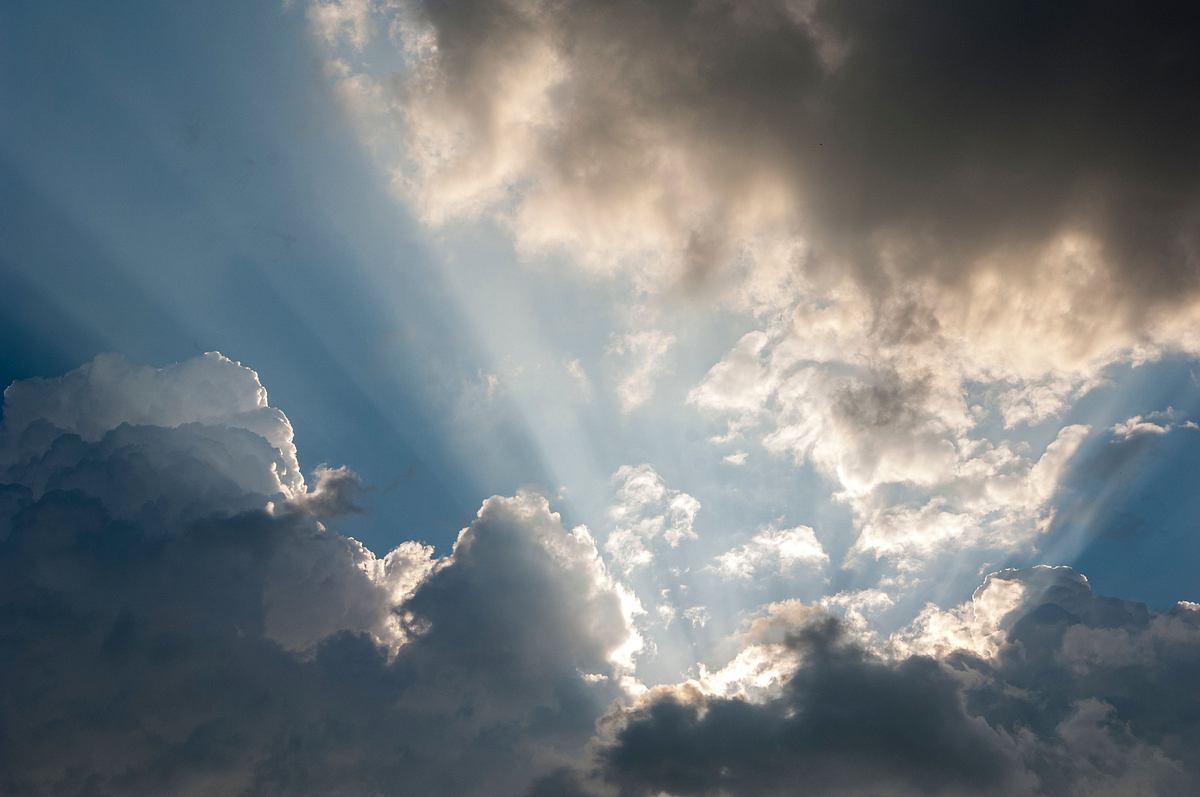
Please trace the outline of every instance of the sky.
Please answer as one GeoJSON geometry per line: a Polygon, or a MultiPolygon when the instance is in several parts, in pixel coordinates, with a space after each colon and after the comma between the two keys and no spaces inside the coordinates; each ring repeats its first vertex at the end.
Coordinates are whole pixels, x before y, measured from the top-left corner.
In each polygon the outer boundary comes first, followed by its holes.
{"type": "Polygon", "coordinates": [[[258,794],[592,795],[1175,795],[1200,784],[1200,608],[1195,573],[1200,556],[1200,118],[1196,12],[1189,4],[643,0],[328,0],[218,3],[7,3],[0,16],[0,441],[0,792],[17,795],[258,794]]]}

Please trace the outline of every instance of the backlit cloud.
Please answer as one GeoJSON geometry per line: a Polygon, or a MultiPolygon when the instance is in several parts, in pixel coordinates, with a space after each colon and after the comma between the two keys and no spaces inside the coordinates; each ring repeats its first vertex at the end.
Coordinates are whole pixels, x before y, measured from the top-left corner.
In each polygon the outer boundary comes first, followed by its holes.
{"type": "Polygon", "coordinates": [[[406,541],[382,558],[317,520],[346,505],[336,494],[350,479],[349,471],[324,469],[310,490],[296,471],[279,465],[296,461],[287,419],[269,404],[255,373],[216,354],[164,369],[141,368],[107,356],[59,379],[18,383],[9,389],[0,465],[2,630],[0,666],[7,693],[0,786],[11,794],[367,794],[405,788],[431,794],[519,793],[537,776],[577,757],[636,648],[625,607],[586,529],[567,532],[542,498],[531,495],[487,500],[447,557],[434,561],[429,547],[406,541]]]}

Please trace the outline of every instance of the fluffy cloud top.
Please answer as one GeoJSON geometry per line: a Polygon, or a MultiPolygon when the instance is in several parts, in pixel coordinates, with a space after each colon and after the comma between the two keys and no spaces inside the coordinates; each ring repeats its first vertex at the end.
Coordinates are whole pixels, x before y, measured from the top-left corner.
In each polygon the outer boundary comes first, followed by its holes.
{"type": "Polygon", "coordinates": [[[755,534],[749,542],[728,551],[715,558],[714,567],[723,577],[746,579],[769,576],[774,572],[781,575],[807,564],[819,566],[829,559],[811,528],[804,526],[787,529],[767,528],[755,534]]]}

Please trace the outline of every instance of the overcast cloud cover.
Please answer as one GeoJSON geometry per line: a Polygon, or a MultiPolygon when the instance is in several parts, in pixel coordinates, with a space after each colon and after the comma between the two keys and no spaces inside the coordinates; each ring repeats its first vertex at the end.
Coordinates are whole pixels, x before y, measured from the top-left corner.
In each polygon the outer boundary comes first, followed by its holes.
{"type": "MultiPolygon", "coordinates": [[[[116,123],[67,91],[47,16],[1,11],[36,80],[0,83],[21,119],[0,136],[0,165],[74,220],[118,262],[108,279],[130,305],[178,281],[177,303],[135,312],[89,287],[89,260],[45,270],[57,226],[13,225],[0,253],[6,295],[41,299],[12,313],[18,348],[89,352],[72,371],[23,355],[5,395],[0,423],[0,793],[18,795],[961,795],[1184,795],[1200,785],[1200,594],[1196,594],[1200,388],[1200,14],[1190,4],[662,0],[315,0],[247,11],[216,7],[212,31],[167,11],[140,10],[115,27],[159,32],[145,63],[81,26],[106,97],[119,97],[116,123]],[[243,158],[227,143],[276,111],[218,112],[221,134],[137,100],[137,77],[182,68],[166,94],[281,103],[295,80],[330,118],[267,127],[282,150],[243,158]],[[226,313],[220,339],[264,358],[244,365],[189,334],[176,360],[101,348],[176,314],[226,313]],[[143,195],[149,172],[175,174],[202,208],[155,215],[143,195]],[[264,227],[262,207],[245,196],[258,172],[307,175],[304,191],[276,176],[265,196],[296,226],[264,227]],[[78,139],[93,118],[105,137],[149,127],[156,154],[78,139]],[[196,141],[237,160],[236,190],[208,180],[196,141]],[[243,222],[276,253],[260,283],[232,275],[260,267],[237,230],[243,222]],[[67,346],[80,306],[116,332],[67,346]],[[283,375],[288,405],[276,407],[253,367],[283,375]],[[291,342],[278,354],[258,344],[275,329],[291,342]],[[363,157],[334,156],[330,139],[363,157]]],[[[2,190],[0,208],[44,218],[2,190]]]]}

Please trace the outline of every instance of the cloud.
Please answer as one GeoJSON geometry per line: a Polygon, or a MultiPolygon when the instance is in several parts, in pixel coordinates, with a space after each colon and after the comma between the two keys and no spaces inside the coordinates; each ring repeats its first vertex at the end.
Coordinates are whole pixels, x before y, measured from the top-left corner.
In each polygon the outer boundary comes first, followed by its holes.
{"type": "Polygon", "coordinates": [[[1125,441],[1141,435],[1163,435],[1175,429],[1196,429],[1200,428],[1194,421],[1185,419],[1184,414],[1168,406],[1168,409],[1149,413],[1145,416],[1139,415],[1132,416],[1114,425],[1110,430],[1115,441],[1125,441]]]}
{"type": "Polygon", "coordinates": [[[370,0],[338,0],[334,2],[316,2],[309,6],[307,14],[310,23],[315,32],[329,45],[335,47],[344,40],[357,50],[362,50],[373,35],[374,26],[372,20],[373,9],[370,0]]]}
{"type": "Polygon", "coordinates": [[[697,499],[683,491],[669,488],[651,465],[644,464],[637,466],[623,465],[613,475],[613,482],[617,486],[615,502],[609,512],[614,525],[605,544],[605,550],[617,566],[625,570],[632,570],[650,564],[655,556],[655,549],[664,544],[670,548],[676,548],[683,542],[697,538],[693,525],[701,506],[697,499]]]}
{"type": "Polygon", "coordinates": [[[1009,548],[1029,545],[1046,525],[1049,506],[1065,468],[1090,430],[1084,425],[1066,425],[1036,458],[980,428],[980,416],[967,404],[966,377],[938,365],[934,355],[908,344],[891,349],[854,351],[846,348],[844,311],[828,307],[785,322],[774,336],[750,332],[691,390],[689,401],[703,411],[726,421],[742,435],[758,435],[767,451],[813,465],[832,480],[853,511],[858,534],[850,554],[889,558],[905,566],[919,566],[946,546],[1009,548]]]}
{"type": "Polygon", "coordinates": [[[744,465],[748,457],[748,453],[744,451],[737,451],[722,458],[724,462],[734,466],[740,466],[744,465]]]}
{"type": "Polygon", "coordinates": [[[288,425],[250,370],[215,354],[163,369],[146,369],[105,356],[60,379],[18,383],[7,390],[0,465],[0,678],[6,683],[4,721],[0,729],[0,791],[15,794],[371,794],[402,788],[428,794],[519,794],[540,777],[576,760],[629,667],[639,639],[631,631],[626,598],[608,576],[592,538],[582,527],[569,533],[539,495],[487,499],[446,558],[434,560],[428,547],[408,541],[381,558],[320,520],[345,509],[357,479],[347,469],[320,469],[312,489],[299,476],[288,425]]]}
{"type": "Polygon", "coordinates": [[[360,73],[384,85],[405,131],[402,157],[391,164],[400,189],[429,223],[489,213],[507,224],[524,250],[563,249],[588,269],[630,271],[644,285],[703,280],[722,271],[750,268],[749,290],[771,304],[779,285],[821,287],[835,274],[847,275],[873,300],[884,335],[947,334],[1018,338],[1023,358],[1076,362],[1154,340],[1195,347],[1182,325],[1195,314],[1200,180],[1177,164],[1195,161],[1200,118],[1189,99],[1200,62],[1188,46],[1195,23],[1186,4],[1171,2],[1132,17],[1120,8],[1024,6],[1005,10],[925,2],[900,12],[880,2],[604,3],[510,1],[402,4],[392,14],[408,69],[389,83],[364,65],[360,73]]]}
{"type": "Polygon", "coordinates": [[[984,793],[1012,784],[1014,759],[1000,734],[962,711],[956,682],[931,659],[910,659],[895,665],[879,661],[844,639],[835,621],[825,620],[797,629],[789,644],[804,661],[788,681],[784,695],[759,704],[736,698],[709,698],[689,687],[662,690],[642,705],[609,720],[616,725],[611,744],[602,750],[600,760],[605,779],[631,793],[764,795],[799,790],[828,794],[881,793],[897,794],[984,793]]]}
{"type": "Polygon", "coordinates": [[[689,405],[728,430],[711,438],[721,444],[740,438],[818,472],[850,510],[853,528],[845,565],[857,571],[954,569],[945,578],[977,580],[979,561],[1037,550],[1053,520],[1058,483],[1086,430],[1058,420],[1088,392],[1106,383],[1118,363],[1140,364],[1176,352],[1200,354],[1200,178],[1182,165],[1200,156],[1200,117],[1190,100],[1200,61],[1189,46],[1196,20],[1184,3],[1168,2],[1145,14],[1073,3],[1052,10],[1033,2],[999,11],[980,4],[919,3],[900,13],[886,3],[765,0],[746,3],[505,1],[392,3],[379,9],[405,68],[384,76],[370,60],[330,49],[341,66],[334,83],[359,99],[348,106],[409,209],[432,228],[482,220],[508,230],[520,256],[610,277],[648,321],[611,339],[610,356],[625,358],[617,396],[627,412],[652,400],[655,372],[669,349],[683,363],[712,357],[707,334],[665,323],[680,294],[706,312],[737,311],[742,336],[689,393],[689,405]]]}
{"type": "Polygon", "coordinates": [[[646,403],[653,396],[655,379],[662,366],[662,361],[675,342],[675,335],[655,330],[645,330],[626,334],[617,338],[608,349],[610,354],[620,356],[630,361],[626,373],[617,383],[616,393],[623,412],[629,412],[646,403]]]}
{"type": "Polygon", "coordinates": [[[1161,425],[1145,419],[1139,415],[1135,415],[1113,426],[1111,430],[1115,438],[1126,439],[1143,434],[1166,434],[1170,429],[1170,425],[1161,425]]]}
{"type": "Polygon", "coordinates": [[[1200,773],[1195,745],[1200,729],[1190,708],[1198,697],[1188,665],[1200,651],[1200,615],[1187,602],[1163,613],[1150,612],[1144,605],[1094,595],[1086,579],[1067,568],[1038,568],[992,574],[968,604],[945,613],[938,623],[928,616],[894,638],[889,649],[873,648],[816,607],[780,606],[757,622],[742,655],[754,652],[781,661],[791,673],[768,691],[734,697],[709,691],[703,681],[653,689],[635,706],[614,710],[603,724],[598,763],[600,777],[630,794],[772,794],[804,788],[826,794],[1164,794],[1186,789],[1200,773]]]}
{"type": "Polygon", "coordinates": [[[586,399],[590,399],[592,391],[591,381],[580,359],[574,358],[566,362],[564,367],[568,375],[574,380],[581,395],[586,399]]]}
{"type": "Polygon", "coordinates": [[[829,558],[810,527],[799,526],[791,529],[767,528],[755,534],[749,542],[716,556],[713,566],[720,575],[726,578],[748,579],[775,575],[786,575],[796,568],[807,566],[820,566],[828,562],[829,558]]]}
{"type": "Polygon", "coordinates": [[[315,484],[304,493],[293,500],[292,505],[297,506],[319,518],[333,519],[347,514],[360,513],[364,511],[355,501],[365,489],[361,481],[355,473],[345,466],[334,468],[322,465],[314,470],[315,484]]]}
{"type": "Polygon", "coordinates": [[[289,494],[302,489],[303,481],[297,461],[290,423],[282,412],[268,405],[267,393],[255,372],[213,352],[163,369],[137,367],[114,354],[103,354],[65,376],[53,379],[28,379],[6,387],[4,425],[0,437],[0,463],[20,462],[44,451],[65,432],[77,435],[85,442],[94,442],[122,425],[176,427],[189,423],[228,427],[248,431],[266,440],[273,449],[275,476],[281,490],[289,494]]]}
{"type": "MultiPolygon", "coordinates": [[[[292,451],[285,417],[269,405],[254,372],[215,354],[166,369],[142,369],[108,356],[62,378],[14,385],[0,442],[0,677],[6,685],[4,722],[0,729],[0,791],[19,794],[373,794],[402,788],[425,794],[771,794],[802,787],[830,794],[1075,794],[1184,793],[1200,774],[1194,662],[1200,653],[1200,612],[1188,601],[1166,611],[1094,594],[1085,578],[1066,567],[995,572],[962,607],[927,606],[913,623],[882,639],[867,618],[895,605],[880,589],[840,593],[810,604],[787,599],[754,614],[722,668],[695,667],[693,680],[642,687],[639,600],[611,575],[588,529],[566,530],[544,497],[528,493],[487,499],[444,558],[411,541],[381,557],[325,527],[359,486],[348,469],[321,468],[312,486],[280,467],[292,451]],[[198,373],[217,406],[187,410],[198,373]],[[140,388],[126,407],[123,377],[140,388]]],[[[692,538],[699,503],[644,465],[619,469],[613,523],[663,552],[692,538]]],[[[759,569],[823,557],[810,528],[767,529],[726,555],[759,569]]],[[[689,633],[711,632],[710,606],[694,599],[678,612],[689,633]]],[[[1019,482],[1041,501],[1038,475],[1019,482]]]]}

